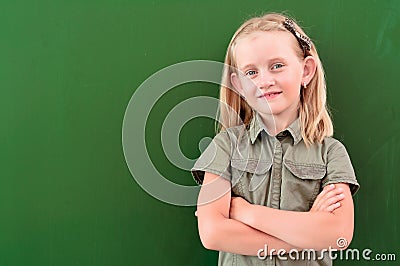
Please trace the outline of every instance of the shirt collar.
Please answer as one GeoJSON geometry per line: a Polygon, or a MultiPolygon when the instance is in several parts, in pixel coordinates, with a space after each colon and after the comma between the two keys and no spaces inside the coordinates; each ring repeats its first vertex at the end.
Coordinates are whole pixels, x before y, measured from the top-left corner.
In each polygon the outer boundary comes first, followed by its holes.
{"type": "Polygon", "coordinates": [[[253,114],[253,117],[250,123],[250,127],[249,130],[251,143],[254,144],[255,141],[262,130],[264,130],[263,126],[262,126],[261,122],[258,117],[259,116],[255,111],[253,114]]]}
{"type": "MultiPolygon", "coordinates": [[[[267,131],[265,130],[262,122],[260,117],[259,117],[258,113],[255,112],[249,126],[250,140],[253,145],[255,141],[259,135],[263,130],[269,135],[267,131]]],[[[298,117],[296,120],[292,122],[286,130],[290,133],[294,141],[294,145],[298,144],[302,139],[300,124],[300,120],[298,117]]]]}

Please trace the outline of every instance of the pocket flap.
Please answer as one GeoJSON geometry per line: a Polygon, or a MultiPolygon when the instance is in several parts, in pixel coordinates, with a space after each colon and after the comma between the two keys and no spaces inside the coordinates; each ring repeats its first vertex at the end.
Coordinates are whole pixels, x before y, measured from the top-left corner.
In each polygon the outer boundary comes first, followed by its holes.
{"type": "Polygon", "coordinates": [[[326,174],[326,167],[324,164],[306,163],[299,163],[288,160],[284,160],[284,164],[289,171],[294,175],[299,178],[304,179],[311,179],[315,180],[322,179],[326,174]]]}
{"type": "Polygon", "coordinates": [[[232,159],[231,162],[231,166],[236,169],[247,172],[259,175],[266,174],[270,169],[272,165],[272,162],[260,160],[250,159],[246,160],[240,159],[232,159]]]}

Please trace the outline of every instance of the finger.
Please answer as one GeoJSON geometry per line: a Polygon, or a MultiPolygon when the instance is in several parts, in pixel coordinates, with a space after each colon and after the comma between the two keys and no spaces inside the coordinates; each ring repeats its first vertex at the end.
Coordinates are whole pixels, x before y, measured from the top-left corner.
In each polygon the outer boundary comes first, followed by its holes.
{"type": "Polygon", "coordinates": [[[326,194],[331,191],[335,188],[335,186],[334,184],[330,184],[330,185],[325,186],[322,191],[322,192],[319,193],[316,199],[313,204],[312,209],[313,210],[318,210],[323,202],[323,200],[326,194]]]}
{"type": "Polygon", "coordinates": [[[323,196],[321,199],[322,200],[326,200],[336,196],[339,194],[340,194],[344,191],[343,190],[342,188],[337,188],[333,190],[328,192],[324,195],[323,196]]]}
{"type": "Polygon", "coordinates": [[[195,211],[194,214],[197,218],[197,211],[195,211]]]}
{"type": "Polygon", "coordinates": [[[335,185],[334,184],[330,184],[330,185],[325,186],[319,195],[320,196],[322,197],[329,192],[335,189],[335,185]]]}
{"type": "Polygon", "coordinates": [[[335,198],[335,197],[343,192],[343,189],[341,188],[337,188],[335,189],[330,191],[323,195],[322,196],[319,200],[319,206],[321,206],[323,204],[327,201],[333,198],[335,198]]]}
{"type": "Polygon", "coordinates": [[[329,212],[333,212],[333,211],[341,206],[341,204],[342,203],[339,202],[335,203],[329,206],[326,210],[329,212]]]}
{"type": "Polygon", "coordinates": [[[326,201],[328,205],[331,205],[340,201],[344,199],[345,197],[346,196],[342,193],[337,195],[333,197],[332,197],[326,201]]]}
{"type": "Polygon", "coordinates": [[[331,189],[325,190],[324,189],[325,193],[321,193],[323,192],[319,193],[323,195],[322,196],[332,195],[333,194],[337,194],[339,190],[340,191],[342,191],[344,190],[340,187],[336,187],[331,189]]]}
{"type": "Polygon", "coordinates": [[[335,184],[330,184],[326,186],[322,189],[328,191],[334,189],[335,188],[335,184]]]}
{"type": "Polygon", "coordinates": [[[325,211],[331,206],[336,204],[339,203],[340,203],[340,201],[344,199],[345,195],[343,194],[339,194],[335,196],[330,198],[323,203],[320,207],[320,210],[325,211]]]}
{"type": "Polygon", "coordinates": [[[343,188],[338,188],[332,189],[332,185],[331,188],[325,190],[326,186],[323,192],[321,192],[313,204],[311,211],[326,211],[326,208],[330,205],[342,199],[341,196],[338,198],[334,198],[343,192],[343,188]]]}
{"type": "Polygon", "coordinates": [[[321,201],[326,202],[324,201],[328,201],[333,198],[334,198],[343,193],[343,189],[341,188],[337,188],[337,189],[330,191],[325,195],[324,196],[321,200],[321,201]]]}
{"type": "Polygon", "coordinates": [[[316,199],[316,201],[322,199],[328,192],[332,191],[335,187],[335,185],[334,184],[330,184],[330,185],[324,187],[323,189],[318,195],[316,199]]]}

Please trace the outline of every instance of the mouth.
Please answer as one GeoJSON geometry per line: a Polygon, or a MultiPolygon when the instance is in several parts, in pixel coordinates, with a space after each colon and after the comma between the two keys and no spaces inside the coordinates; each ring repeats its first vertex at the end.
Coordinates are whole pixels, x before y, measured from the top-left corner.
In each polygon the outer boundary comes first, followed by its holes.
{"type": "Polygon", "coordinates": [[[258,97],[259,98],[266,98],[268,100],[274,99],[275,98],[281,94],[283,92],[281,91],[269,91],[271,92],[267,92],[258,97]]]}

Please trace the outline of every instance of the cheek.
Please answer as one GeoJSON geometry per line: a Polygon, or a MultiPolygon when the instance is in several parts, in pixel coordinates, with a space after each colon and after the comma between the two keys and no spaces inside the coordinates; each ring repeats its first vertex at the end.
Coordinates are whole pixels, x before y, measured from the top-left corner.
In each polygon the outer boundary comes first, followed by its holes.
{"type": "Polygon", "coordinates": [[[294,96],[299,95],[300,95],[301,85],[301,78],[296,78],[292,79],[286,79],[283,84],[284,87],[287,88],[287,93],[288,93],[294,96]]]}
{"type": "Polygon", "coordinates": [[[257,87],[254,81],[246,77],[240,80],[242,88],[243,88],[244,93],[248,96],[254,95],[257,91],[257,87]]]}

